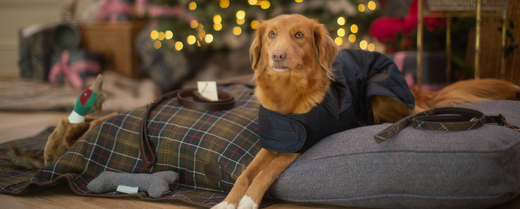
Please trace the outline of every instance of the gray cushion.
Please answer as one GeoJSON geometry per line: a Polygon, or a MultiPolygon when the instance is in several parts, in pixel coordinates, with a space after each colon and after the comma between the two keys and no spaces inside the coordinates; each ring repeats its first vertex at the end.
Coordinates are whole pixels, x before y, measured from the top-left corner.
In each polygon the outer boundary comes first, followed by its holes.
{"type": "MultiPolygon", "coordinates": [[[[286,170],[271,188],[271,194],[283,200],[302,202],[311,202],[356,207],[383,208],[485,208],[511,200],[520,193],[520,132],[501,126],[488,124],[476,130],[455,132],[444,132],[421,130],[409,127],[385,142],[376,144],[372,136],[391,124],[383,124],[353,129],[332,135],[321,141],[297,159],[297,161],[286,170]]],[[[497,115],[501,112],[511,124],[520,125],[520,102],[510,101],[489,101],[470,104],[468,107],[482,111],[487,115],[497,115]]]]}

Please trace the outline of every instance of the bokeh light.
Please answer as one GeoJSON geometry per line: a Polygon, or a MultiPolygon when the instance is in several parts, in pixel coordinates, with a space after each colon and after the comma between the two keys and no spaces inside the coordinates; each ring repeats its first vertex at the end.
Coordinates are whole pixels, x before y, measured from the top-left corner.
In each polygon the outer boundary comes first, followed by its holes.
{"type": "Polygon", "coordinates": [[[363,4],[359,4],[358,6],[358,10],[361,12],[364,12],[365,10],[365,6],[363,4]]]}
{"type": "Polygon", "coordinates": [[[368,46],[368,50],[372,52],[373,51],[375,50],[375,44],[374,43],[370,43],[368,46]]]}
{"type": "Polygon", "coordinates": [[[345,30],[343,28],[339,28],[337,31],[337,35],[341,37],[343,37],[345,34],[345,30]]]}
{"type": "Polygon", "coordinates": [[[155,42],[154,40],[154,48],[157,49],[161,48],[161,44],[162,45],[160,41],[156,40],[155,42]]]}
{"type": "Polygon", "coordinates": [[[236,17],[238,19],[244,19],[245,17],[245,12],[243,10],[239,10],[238,12],[237,10],[236,17]]]}
{"type": "Polygon", "coordinates": [[[345,23],[346,22],[344,17],[339,17],[337,20],[338,25],[339,25],[343,26],[345,23]]]}
{"type": "Polygon", "coordinates": [[[179,41],[178,40],[175,44],[175,49],[178,51],[182,50],[183,46],[183,43],[179,41]]]}
{"type": "Polygon", "coordinates": [[[336,37],[334,41],[335,41],[335,42],[338,46],[343,44],[343,38],[339,37],[336,37]]]}
{"type": "Polygon", "coordinates": [[[205,39],[205,42],[210,43],[213,41],[213,35],[211,34],[207,34],[204,39],[205,39]]]}
{"type": "Polygon", "coordinates": [[[193,35],[189,35],[187,38],[187,42],[189,45],[193,45],[196,41],[196,37],[193,35]]]}
{"type": "Polygon", "coordinates": [[[257,29],[260,23],[258,20],[252,20],[250,25],[252,29],[257,29]]]}
{"type": "Polygon", "coordinates": [[[220,0],[220,3],[219,4],[221,8],[227,8],[229,5],[229,0],[220,0]]]}
{"type": "Polygon", "coordinates": [[[269,1],[265,0],[263,0],[260,5],[261,8],[264,9],[268,9],[270,6],[271,5],[269,1]]]}
{"type": "Polygon", "coordinates": [[[350,34],[348,37],[349,42],[354,43],[356,40],[356,35],[354,34],[350,34]]]}
{"type": "Polygon", "coordinates": [[[362,40],[359,44],[359,45],[362,50],[366,50],[367,49],[367,45],[368,45],[366,40],[362,40]]]}
{"type": "Polygon", "coordinates": [[[197,4],[196,3],[192,1],[193,2],[190,2],[188,6],[189,10],[195,10],[197,8],[197,4]]]}
{"type": "Polygon", "coordinates": [[[220,31],[222,28],[222,24],[214,24],[214,27],[213,27],[215,31],[220,31]]]}
{"type": "Polygon", "coordinates": [[[236,25],[233,29],[233,34],[237,36],[241,34],[242,32],[241,28],[237,26],[236,25]]]}
{"type": "Polygon", "coordinates": [[[173,38],[173,34],[172,31],[168,30],[164,33],[166,39],[169,40],[173,38]]]}
{"type": "Polygon", "coordinates": [[[350,28],[350,29],[352,33],[357,33],[358,31],[358,26],[356,24],[352,24],[350,28]]]}
{"type": "Polygon", "coordinates": [[[369,1],[367,5],[368,9],[371,10],[375,10],[376,8],[376,3],[373,1],[369,1]]]}
{"type": "Polygon", "coordinates": [[[195,28],[197,28],[198,24],[197,20],[194,20],[190,21],[190,27],[194,29],[195,28]]]}
{"type": "Polygon", "coordinates": [[[152,30],[150,34],[150,36],[152,40],[156,40],[158,37],[158,31],[156,30],[152,30]]]}
{"type": "Polygon", "coordinates": [[[164,32],[159,32],[158,34],[158,38],[157,39],[161,41],[164,40],[165,36],[164,32]]]}
{"type": "Polygon", "coordinates": [[[222,22],[222,18],[220,14],[219,16],[218,14],[214,16],[213,21],[215,24],[220,24],[222,22]]]}

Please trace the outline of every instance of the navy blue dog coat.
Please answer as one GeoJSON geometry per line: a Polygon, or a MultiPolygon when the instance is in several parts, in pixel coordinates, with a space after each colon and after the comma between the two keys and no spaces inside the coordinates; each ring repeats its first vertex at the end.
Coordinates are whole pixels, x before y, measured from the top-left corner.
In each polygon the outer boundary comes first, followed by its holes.
{"type": "Polygon", "coordinates": [[[262,148],[269,150],[287,153],[303,153],[320,140],[329,135],[349,129],[367,125],[370,119],[368,99],[374,95],[389,96],[399,99],[402,103],[411,108],[415,108],[415,100],[402,74],[392,60],[377,52],[343,49],[337,54],[332,67],[335,81],[331,83],[323,102],[319,104],[308,112],[303,114],[283,114],[266,109],[260,105],[259,114],[259,132],[262,148]]]}

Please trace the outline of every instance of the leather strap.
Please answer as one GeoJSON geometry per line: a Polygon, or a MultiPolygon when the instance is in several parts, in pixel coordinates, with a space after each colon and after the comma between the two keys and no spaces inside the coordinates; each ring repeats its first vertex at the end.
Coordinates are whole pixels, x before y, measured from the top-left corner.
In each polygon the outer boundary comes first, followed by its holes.
{"type": "Polygon", "coordinates": [[[177,96],[179,104],[187,108],[202,111],[218,111],[230,109],[234,107],[234,98],[232,95],[220,90],[218,91],[219,99],[218,101],[214,101],[208,100],[201,95],[197,90],[193,89],[189,89],[185,90],[181,90],[177,96]],[[191,96],[193,100],[188,99],[191,96]]]}
{"type": "Polygon", "coordinates": [[[147,106],[147,109],[143,116],[140,132],[140,145],[139,143],[140,152],[143,163],[146,168],[150,168],[154,164],[155,160],[155,154],[153,153],[147,133],[147,122],[149,114],[153,108],[162,101],[168,99],[176,97],[178,98],[178,103],[187,108],[196,110],[201,111],[218,111],[230,109],[234,107],[234,97],[230,94],[223,91],[218,90],[219,100],[217,101],[211,101],[206,99],[199,94],[196,89],[184,89],[182,90],[177,90],[163,95],[155,100],[147,106]],[[191,97],[193,99],[188,99],[191,97]]]}
{"type": "Polygon", "coordinates": [[[466,108],[454,107],[447,107],[443,108],[435,108],[406,117],[395,123],[391,126],[374,135],[375,142],[380,143],[392,137],[411,124],[414,128],[438,131],[457,131],[477,129],[488,123],[496,123],[520,132],[520,128],[512,125],[507,122],[502,114],[495,116],[485,116],[482,112],[475,110],[466,108]]]}

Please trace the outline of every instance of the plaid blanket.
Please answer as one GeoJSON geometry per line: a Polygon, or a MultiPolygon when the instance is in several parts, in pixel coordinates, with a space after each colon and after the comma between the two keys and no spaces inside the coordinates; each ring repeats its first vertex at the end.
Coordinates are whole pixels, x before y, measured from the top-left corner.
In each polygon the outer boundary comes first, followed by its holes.
{"type": "MultiPolygon", "coordinates": [[[[102,194],[94,194],[87,189],[86,185],[104,171],[113,171],[131,173],[151,173],[168,170],[178,172],[180,176],[177,182],[170,186],[171,191],[161,199],[175,199],[205,207],[209,207],[221,202],[232,187],[235,181],[260,149],[259,136],[254,132],[258,129],[257,118],[259,103],[252,95],[252,89],[240,84],[235,84],[221,89],[235,96],[235,108],[225,111],[211,111],[201,112],[184,108],[178,104],[176,98],[163,101],[152,110],[148,119],[148,136],[156,156],[156,163],[149,169],[144,167],[139,150],[139,130],[146,107],[142,107],[114,116],[90,131],[76,143],[56,162],[36,172],[13,169],[4,158],[0,159],[0,193],[21,194],[29,194],[64,182],[68,183],[75,193],[82,195],[111,196],[137,196],[144,199],[152,199],[143,192],[133,195],[123,194],[115,191],[102,194]],[[222,173],[222,179],[208,178],[204,168],[208,165],[219,168],[222,173]]],[[[18,146],[23,150],[42,155],[47,136],[52,132],[52,128],[29,140],[37,141],[27,146],[11,143],[0,145],[0,158],[11,145],[18,146]]]]}

